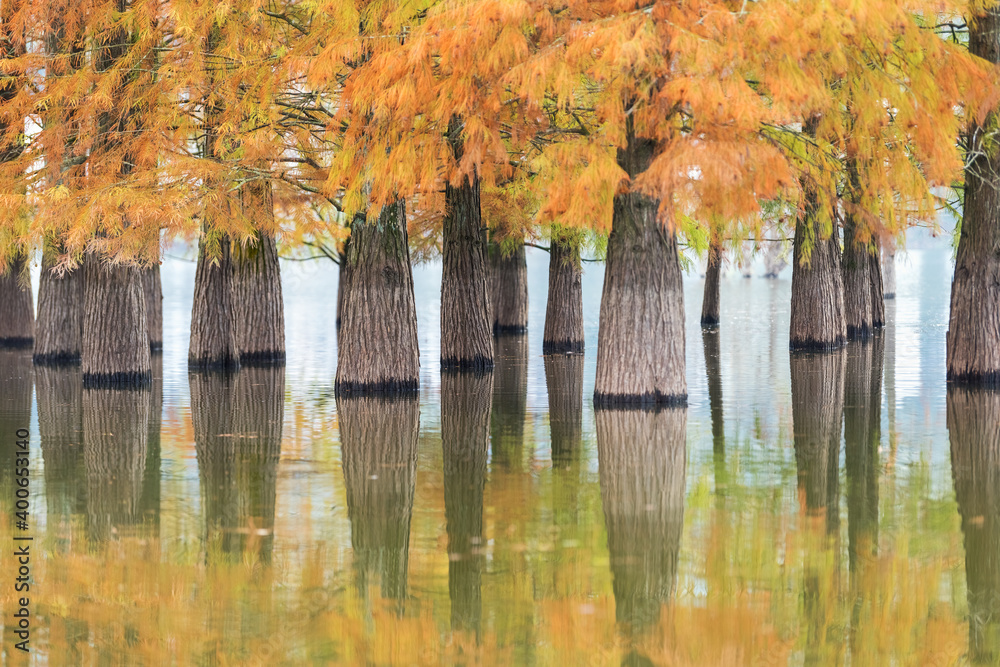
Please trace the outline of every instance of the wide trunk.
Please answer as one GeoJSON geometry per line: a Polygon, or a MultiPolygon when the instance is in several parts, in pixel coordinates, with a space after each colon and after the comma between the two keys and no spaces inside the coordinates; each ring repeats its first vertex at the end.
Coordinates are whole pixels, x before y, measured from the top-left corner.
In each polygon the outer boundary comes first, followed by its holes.
{"type": "Polygon", "coordinates": [[[92,253],[88,253],[84,261],[84,311],[81,361],[84,387],[124,387],[149,385],[151,378],[151,363],[149,341],[146,325],[145,303],[139,268],[133,265],[111,265],[92,253]]]}
{"type": "Polygon", "coordinates": [[[511,252],[505,252],[501,246],[492,243],[489,249],[490,264],[493,322],[493,335],[520,334],[527,332],[528,318],[528,284],[525,245],[520,241],[511,252]]]}
{"type": "Polygon", "coordinates": [[[671,408],[658,411],[642,411],[597,409],[596,420],[601,499],[604,513],[617,621],[630,642],[656,626],[663,605],[672,601],[676,583],[679,550],[683,527],[686,480],[686,432],[687,410],[683,408],[671,408]]]}
{"type": "Polygon", "coordinates": [[[162,351],[163,345],[163,325],[162,304],[163,298],[159,263],[141,269],[144,298],[146,307],[147,325],[150,349],[155,352],[162,351]]]}
{"type": "MultiPolygon", "coordinates": [[[[994,175],[1000,168],[1000,154],[991,137],[998,116],[994,110],[981,126],[973,122],[967,133],[969,162],[965,172],[964,202],[960,236],[955,261],[955,271],[951,294],[949,328],[947,334],[947,377],[949,381],[994,387],[1000,385],[1000,252],[1000,185],[994,175]]],[[[993,64],[1000,63],[1000,8],[994,7],[969,21],[969,49],[972,55],[983,57],[993,64]]]]}
{"type": "Polygon", "coordinates": [[[30,280],[27,280],[27,257],[21,253],[10,264],[6,272],[0,275],[0,348],[32,348],[35,326],[30,280]]]}
{"type": "MultiPolygon", "coordinates": [[[[489,288],[486,242],[481,217],[479,175],[473,174],[462,178],[458,186],[448,182],[445,187],[445,200],[446,210],[443,222],[443,259],[441,302],[441,369],[462,369],[479,371],[492,369],[494,365],[492,328],[493,316],[489,288]]],[[[459,119],[452,119],[449,130],[456,160],[460,159],[462,150],[460,137],[461,123],[459,119]]]]}
{"type": "Polygon", "coordinates": [[[895,257],[896,251],[894,242],[890,242],[883,246],[881,260],[882,264],[883,284],[883,295],[885,300],[895,299],[896,295],[896,276],[895,257]]]}
{"type": "Polygon", "coordinates": [[[451,604],[451,625],[452,629],[480,633],[482,620],[482,576],[484,567],[483,502],[488,454],[491,404],[493,378],[491,373],[452,372],[441,375],[441,431],[443,454],[443,481],[447,539],[449,596],[451,604]]]}
{"type": "Polygon", "coordinates": [[[804,218],[799,220],[796,226],[794,241],[790,328],[789,342],[791,350],[830,350],[840,347],[845,343],[847,334],[845,315],[843,278],[841,270],[841,255],[838,240],[835,233],[824,239],[816,213],[817,204],[813,194],[807,190],[807,208],[804,218]]]}
{"type": "MultiPolygon", "coordinates": [[[[658,220],[658,202],[638,192],[623,192],[614,197],[612,230],[608,242],[604,285],[600,311],[597,366],[594,400],[600,406],[686,405],[684,309],[682,279],[675,234],[658,220]]],[[[634,178],[649,166],[653,153],[653,142],[630,137],[628,147],[619,151],[618,163],[634,178]]]]}
{"type": "Polygon", "coordinates": [[[415,487],[419,422],[419,407],[416,397],[352,397],[338,396],[336,401],[341,442],[341,454],[348,514],[351,524],[352,561],[360,599],[367,600],[369,585],[379,582],[383,598],[395,601],[398,612],[402,612],[407,593],[408,550],[415,487]]]}
{"type": "Polygon", "coordinates": [[[881,268],[878,255],[874,248],[860,237],[855,217],[849,214],[846,219],[844,230],[844,247],[842,259],[842,273],[846,330],[847,338],[851,340],[866,340],[884,325],[884,310],[881,268]]]}
{"type": "Polygon", "coordinates": [[[1000,659],[1000,533],[1000,422],[996,419],[1000,411],[1000,394],[986,389],[951,386],[947,395],[947,422],[951,445],[951,461],[955,493],[964,536],[966,581],[969,627],[969,657],[972,664],[996,665],[1000,659]]]}
{"type": "Polygon", "coordinates": [[[230,285],[231,263],[231,243],[226,235],[220,241],[217,257],[211,256],[204,240],[200,243],[192,308],[188,365],[191,370],[232,370],[238,368],[239,360],[233,328],[230,285]]]}
{"type": "Polygon", "coordinates": [[[338,333],[338,361],[335,391],[339,394],[392,393],[417,392],[419,379],[419,350],[413,280],[408,248],[405,207],[402,199],[382,208],[377,221],[368,221],[362,216],[355,218],[344,254],[338,305],[341,321],[338,333]]]}
{"type": "Polygon", "coordinates": [[[38,308],[34,345],[34,363],[42,365],[56,365],[79,364],[81,359],[84,300],[84,271],[78,268],[62,273],[52,270],[57,260],[57,250],[46,241],[43,251],[39,283],[38,308]]]}
{"type": "Polygon", "coordinates": [[[552,464],[557,467],[565,467],[581,459],[583,436],[583,386],[584,358],[580,355],[546,355],[544,359],[544,365],[548,402],[552,464]]]}
{"type": "Polygon", "coordinates": [[[285,361],[285,340],[282,293],[279,260],[275,238],[273,234],[274,218],[272,191],[270,182],[253,181],[240,188],[241,205],[247,218],[253,222],[257,231],[254,238],[245,245],[233,243],[230,267],[230,281],[232,316],[231,321],[240,363],[244,365],[283,365],[285,361]]]}
{"type": "Polygon", "coordinates": [[[582,296],[582,266],[579,240],[567,235],[554,233],[550,244],[549,265],[549,283],[543,339],[543,354],[583,353],[584,349],[584,334],[582,296]]]}
{"type": "Polygon", "coordinates": [[[710,329],[718,327],[720,323],[720,284],[722,261],[722,253],[721,242],[714,233],[708,249],[708,259],[705,278],[704,292],[701,317],[701,327],[710,329]]]}

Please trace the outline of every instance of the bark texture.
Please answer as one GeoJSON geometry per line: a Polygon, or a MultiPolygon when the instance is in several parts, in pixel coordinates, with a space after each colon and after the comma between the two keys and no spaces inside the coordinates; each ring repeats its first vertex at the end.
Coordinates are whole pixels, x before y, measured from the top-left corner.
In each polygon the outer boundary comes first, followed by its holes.
{"type": "Polygon", "coordinates": [[[661,607],[672,600],[676,583],[678,556],[683,525],[686,472],[686,429],[687,409],[670,408],[657,411],[596,410],[600,487],[606,527],[616,609],[616,619],[628,637],[636,636],[651,629],[659,619],[661,607]]]}
{"type": "Polygon", "coordinates": [[[58,254],[57,249],[47,242],[43,248],[42,263],[39,282],[38,309],[34,345],[34,363],[41,365],[56,365],[79,364],[81,360],[84,301],[84,271],[78,268],[61,274],[53,270],[58,254]]]}
{"type": "MultiPolygon", "coordinates": [[[[492,303],[490,299],[486,244],[481,217],[480,198],[480,182],[476,174],[464,178],[458,186],[447,183],[445,189],[446,212],[443,222],[443,262],[441,304],[441,369],[489,370],[493,368],[492,303]]],[[[449,134],[456,160],[460,159],[462,151],[460,135],[461,121],[453,117],[449,127],[449,134]]]]}
{"type": "Polygon", "coordinates": [[[44,466],[45,493],[47,514],[46,529],[56,553],[66,553],[72,545],[73,516],[83,513],[86,503],[85,488],[86,472],[83,464],[82,375],[78,367],[62,367],[40,366],[35,369],[39,435],[44,466]]]}
{"type": "Polygon", "coordinates": [[[85,288],[82,349],[81,361],[84,387],[114,387],[147,386],[151,381],[151,363],[149,341],[146,325],[145,303],[139,269],[132,265],[113,266],[89,252],[84,261],[84,278],[85,288]]]}
{"type": "Polygon", "coordinates": [[[489,251],[491,274],[492,309],[493,314],[492,323],[494,335],[521,334],[527,332],[528,320],[528,284],[525,246],[520,241],[511,252],[505,253],[499,245],[491,244],[489,251]]]}
{"type": "Polygon", "coordinates": [[[890,242],[882,247],[883,296],[885,300],[895,299],[896,293],[895,242],[890,242]]]}
{"type": "Polygon", "coordinates": [[[33,343],[35,324],[30,282],[26,282],[27,276],[27,257],[20,254],[10,265],[5,273],[0,274],[0,348],[31,348],[33,343]]]}
{"type": "MultiPolygon", "coordinates": [[[[608,242],[606,269],[600,312],[597,366],[594,400],[600,406],[686,405],[684,306],[681,272],[675,235],[657,220],[658,202],[636,192],[615,194],[612,229],[608,242]]],[[[645,171],[653,157],[654,142],[633,137],[630,129],[628,146],[618,151],[618,162],[632,178],[645,171]]]]}
{"type": "Polygon", "coordinates": [[[233,327],[229,276],[231,272],[231,245],[227,236],[221,239],[218,257],[211,257],[204,240],[200,243],[192,309],[188,364],[191,370],[234,370],[239,367],[239,359],[233,327]]]}
{"type": "Polygon", "coordinates": [[[858,223],[853,215],[847,214],[844,230],[844,247],[842,259],[844,306],[847,338],[851,340],[866,340],[884,325],[884,307],[881,268],[876,246],[871,246],[859,237],[858,223]]]}
{"type": "Polygon", "coordinates": [[[235,374],[221,373],[189,373],[193,424],[204,505],[209,560],[233,560],[249,554],[269,563],[273,546],[277,471],[280,454],[284,405],[284,369],[280,367],[265,368],[247,367],[235,374]]]}
{"type": "Polygon", "coordinates": [[[571,236],[554,233],[550,244],[549,265],[549,283],[543,339],[543,354],[555,354],[582,353],[584,349],[584,332],[582,298],[582,266],[579,241],[571,236]]]}
{"type": "Polygon", "coordinates": [[[407,595],[408,548],[415,487],[419,409],[416,397],[337,397],[337,407],[347,504],[351,525],[351,538],[356,585],[361,599],[367,599],[369,585],[379,581],[383,598],[396,601],[399,613],[407,595]]]}
{"type": "Polygon", "coordinates": [[[488,452],[493,375],[489,373],[450,372],[441,374],[441,427],[443,454],[443,476],[449,567],[449,595],[451,603],[451,624],[453,629],[480,633],[482,620],[483,522],[483,500],[488,452]]]}
{"type": "MultiPolygon", "coordinates": [[[[949,328],[947,335],[947,377],[948,381],[987,386],[1000,386],[1000,251],[1000,183],[996,175],[1000,170],[1000,153],[989,138],[997,120],[997,111],[993,110],[981,126],[973,122],[968,130],[969,154],[972,158],[965,170],[964,206],[951,293],[949,328]]],[[[1000,7],[994,7],[971,19],[969,26],[969,52],[995,64],[1000,62],[1000,7]]]]}
{"type": "Polygon", "coordinates": [[[845,363],[843,350],[825,353],[792,353],[790,360],[793,434],[800,500],[807,514],[818,517],[825,517],[826,530],[833,534],[839,525],[839,458],[844,401],[844,383],[845,363]]]}
{"type": "Polygon", "coordinates": [[[240,196],[244,214],[254,223],[257,233],[254,239],[245,246],[238,243],[233,244],[230,271],[232,326],[240,362],[244,365],[283,365],[285,361],[285,349],[283,303],[279,261],[274,234],[274,215],[271,183],[267,181],[253,181],[241,187],[240,196]]]}
{"type": "Polygon", "coordinates": [[[147,328],[149,336],[149,343],[151,351],[163,351],[163,324],[162,305],[163,297],[159,263],[141,270],[143,290],[146,309],[147,328]]]}
{"type": "Polygon", "coordinates": [[[547,390],[552,462],[555,467],[564,467],[578,460],[580,456],[582,444],[583,384],[584,358],[580,355],[548,355],[543,358],[547,390]]]}
{"type": "Polygon", "coordinates": [[[382,208],[377,221],[369,222],[362,216],[355,218],[344,254],[338,298],[341,322],[338,331],[338,363],[335,389],[337,394],[400,393],[417,392],[419,380],[419,350],[413,280],[409,254],[404,200],[399,200],[382,208]]]}
{"type": "Polygon", "coordinates": [[[844,419],[845,462],[847,477],[847,496],[850,569],[853,575],[858,573],[878,554],[878,521],[879,503],[878,486],[880,475],[879,448],[880,438],[882,373],[884,340],[883,336],[876,336],[872,341],[850,346],[846,352],[844,419]]]}
{"type": "Polygon", "coordinates": [[[969,612],[969,657],[973,664],[996,664],[1000,659],[1000,531],[1000,422],[996,419],[1000,411],[1000,393],[987,389],[950,386],[947,397],[947,419],[950,439],[953,479],[964,538],[967,593],[969,612]]]}
{"type": "Polygon", "coordinates": [[[715,328],[719,326],[720,320],[720,283],[722,263],[722,253],[721,242],[714,233],[708,249],[708,261],[706,270],[704,292],[701,317],[701,327],[706,328],[715,328]]]}

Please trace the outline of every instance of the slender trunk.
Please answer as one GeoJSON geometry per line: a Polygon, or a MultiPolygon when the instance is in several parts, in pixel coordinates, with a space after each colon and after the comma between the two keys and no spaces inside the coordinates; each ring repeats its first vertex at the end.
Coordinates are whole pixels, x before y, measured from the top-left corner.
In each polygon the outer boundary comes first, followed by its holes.
{"type": "Polygon", "coordinates": [[[808,202],[805,218],[796,225],[794,242],[790,329],[790,349],[795,350],[829,350],[838,348],[845,343],[847,334],[844,303],[844,291],[839,244],[835,234],[822,240],[820,226],[815,214],[816,202],[807,191],[808,202]],[[811,252],[806,256],[806,245],[811,245],[811,252]]]}
{"type": "Polygon", "coordinates": [[[554,466],[563,467],[580,459],[583,437],[582,432],[584,358],[580,355],[546,355],[544,359],[544,364],[548,401],[552,461],[554,466]]]}
{"type": "Polygon", "coordinates": [[[150,350],[154,352],[162,351],[163,346],[162,289],[159,263],[141,269],[145,305],[146,311],[150,350]]]}
{"type": "Polygon", "coordinates": [[[491,396],[493,392],[493,378],[491,373],[448,372],[441,375],[441,431],[443,454],[443,476],[448,558],[448,574],[452,629],[480,633],[482,620],[482,574],[484,565],[483,500],[488,455],[491,396]]]}
{"type": "Polygon", "coordinates": [[[247,218],[252,221],[257,232],[254,240],[245,246],[233,243],[230,270],[230,281],[232,316],[231,320],[240,363],[244,365],[283,365],[285,361],[284,319],[279,260],[275,238],[271,230],[274,226],[272,188],[269,181],[253,181],[240,188],[241,205],[247,218]]]}
{"type": "Polygon", "coordinates": [[[947,419],[951,445],[951,458],[954,486],[964,536],[966,581],[969,616],[969,656],[972,664],[996,665],[1000,658],[1000,569],[1000,514],[997,510],[1000,505],[1000,422],[996,417],[1000,412],[1000,395],[994,391],[950,385],[947,395],[947,419]]]}
{"type": "Polygon", "coordinates": [[[882,247],[882,266],[884,297],[885,300],[895,299],[896,295],[896,278],[895,257],[896,251],[894,242],[891,241],[882,247]]]}
{"type": "Polygon", "coordinates": [[[528,284],[525,247],[521,241],[510,254],[505,254],[501,246],[492,243],[489,249],[493,319],[493,335],[522,334],[527,331],[528,319],[528,284]]]}
{"type": "Polygon", "coordinates": [[[720,284],[722,260],[722,253],[721,242],[717,235],[713,233],[708,252],[708,262],[706,271],[704,293],[701,318],[701,327],[706,328],[717,328],[720,323],[720,284]]]}
{"type": "Polygon", "coordinates": [[[554,232],[550,243],[549,266],[549,284],[543,340],[543,354],[555,354],[582,353],[584,349],[584,336],[582,294],[582,267],[579,239],[570,234],[554,232]]]}
{"type": "Polygon", "coordinates": [[[494,467],[507,470],[522,470],[524,463],[524,430],[527,402],[528,348],[526,336],[499,337],[496,342],[496,364],[493,373],[494,377],[490,429],[490,440],[494,467]]]}
{"type": "Polygon", "coordinates": [[[400,199],[382,208],[377,221],[369,222],[362,216],[355,218],[345,250],[338,301],[341,322],[338,332],[338,363],[335,390],[338,395],[374,393],[404,393],[417,391],[419,380],[419,349],[413,281],[409,255],[404,201],[400,199]]]}
{"type": "MultiPolygon", "coordinates": [[[[684,309],[682,279],[675,234],[658,221],[658,202],[635,191],[615,195],[612,229],[608,243],[605,276],[600,312],[597,367],[594,400],[600,406],[686,405],[684,309]]],[[[653,157],[654,142],[630,136],[628,146],[618,152],[618,162],[632,178],[647,169],[653,157]]]]}
{"type": "Polygon", "coordinates": [[[230,283],[231,263],[231,245],[228,236],[223,236],[219,243],[218,257],[211,257],[204,236],[200,243],[192,308],[188,365],[191,370],[234,370],[239,367],[239,357],[233,330],[230,283]]]}
{"type": "Polygon", "coordinates": [[[656,411],[642,411],[597,409],[596,418],[601,498],[604,512],[617,621],[630,642],[656,626],[663,605],[672,600],[676,584],[679,548],[682,534],[686,480],[686,432],[687,410],[683,407],[656,411]]]}
{"type": "MultiPolygon", "coordinates": [[[[1000,243],[1000,185],[994,175],[1000,168],[1000,153],[989,138],[999,113],[994,109],[981,127],[973,122],[968,131],[970,163],[966,166],[963,213],[951,294],[949,329],[947,333],[947,380],[973,385],[1000,386],[1000,255],[996,250],[1000,243]]],[[[969,49],[971,54],[982,57],[994,64],[1000,63],[1000,8],[994,7],[969,21],[969,49]]]]}
{"type": "Polygon", "coordinates": [[[28,262],[26,254],[19,254],[10,264],[6,272],[0,275],[0,348],[32,348],[35,325],[30,281],[28,279],[27,266],[28,262]]]}
{"type": "Polygon", "coordinates": [[[44,465],[47,539],[51,540],[57,553],[66,553],[72,545],[73,517],[79,515],[84,504],[85,474],[82,455],[82,378],[79,368],[64,368],[41,366],[35,369],[39,435],[44,465]]]}
{"type": "Polygon", "coordinates": [[[149,385],[151,378],[151,363],[149,341],[146,326],[145,304],[139,268],[133,265],[110,265],[91,252],[84,259],[84,311],[81,361],[84,387],[120,387],[149,385]]]}
{"type": "Polygon", "coordinates": [[[66,365],[79,364],[81,359],[84,290],[83,271],[78,268],[60,274],[53,270],[58,253],[51,243],[46,242],[43,249],[38,298],[38,314],[34,347],[34,363],[41,365],[66,365]]]}
{"type": "Polygon", "coordinates": [[[351,397],[337,396],[337,407],[348,514],[351,522],[351,541],[358,594],[362,600],[367,598],[370,579],[379,580],[383,597],[396,602],[398,612],[402,612],[407,593],[408,550],[415,487],[419,422],[419,407],[416,397],[351,397]]]}
{"type": "MultiPolygon", "coordinates": [[[[489,295],[489,281],[486,246],[481,218],[480,199],[480,184],[478,175],[472,174],[463,178],[458,186],[448,182],[445,187],[445,200],[446,210],[443,222],[443,264],[441,302],[441,369],[489,370],[493,368],[492,305],[489,295]]],[[[456,116],[449,125],[449,134],[456,160],[461,159],[462,147],[460,136],[462,122],[456,116]]]]}

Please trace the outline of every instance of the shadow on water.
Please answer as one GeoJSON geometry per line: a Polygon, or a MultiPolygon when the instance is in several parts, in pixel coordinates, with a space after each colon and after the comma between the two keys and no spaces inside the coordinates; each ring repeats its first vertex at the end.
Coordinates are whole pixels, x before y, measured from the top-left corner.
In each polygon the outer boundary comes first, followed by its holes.
{"type": "Polygon", "coordinates": [[[397,612],[402,612],[407,593],[407,572],[410,529],[415,487],[419,407],[417,398],[337,397],[338,420],[341,436],[342,464],[346,491],[356,583],[361,598],[366,601],[373,576],[380,581],[382,596],[397,603],[397,612]]]}
{"type": "Polygon", "coordinates": [[[282,425],[284,409],[284,367],[246,367],[234,374],[206,373],[189,373],[192,417],[204,505],[208,559],[212,560],[217,552],[225,559],[235,559],[248,552],[269,564],[273,545],[277,470],[281,447],[282,425]]]}
{"type": "Polygon", "coordinates": [[[965,561],[969,615],[969,657],[974,664],[996,664],[1000,659],[1000,419],[1000,391],[950,386],[947,393],[947,419],[950,438],[954,489],[960,515],[965,547],[965,561]]]}
{"type": "Polygon", "coordinates": [[[449,591],[452,629],[480,633],[482,617],[483,525],[483,501],[488,453],[494,380],[492,374],[444,372],[441,377],[441,422],[445,511],[449,564],[449,591]]]}
{"type": "Polygon", "coordinates": [[[678,557],[683,525],[686,478],[686,407],[654,411],[622,410],[596,410],[600,489],[607,532],[617,623],[632,648],[624,663],[631,665],[648,664],[648,660],[634,649],[635,643],[658,623],[663,605],[672,600],[676,584],[678,557]]]}
{"type": "Polygon", "coordinates": [[[527,399],[528,335],[503,335],[495,338],[495,365],[493,373],[492,415],[490,422],[490,438],[492,454],[492,465],[511,472],[521,471],[524,466],[524,433],[527,399]]]}

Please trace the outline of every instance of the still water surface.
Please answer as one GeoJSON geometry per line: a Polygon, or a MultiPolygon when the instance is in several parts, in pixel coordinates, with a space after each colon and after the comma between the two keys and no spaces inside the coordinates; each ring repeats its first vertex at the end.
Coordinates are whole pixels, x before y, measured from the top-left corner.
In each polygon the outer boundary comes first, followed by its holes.
{"type": "MultiPolygon", "coordinates": [[[[169,258],[163,265],[165,340],[152,392],[82,392],[78,373],[32,368],[27,353],[0,352],[0,436],[9,450],[15,429],[31,425],[33,661],[39,664],[470,664],[947,664],[997,660],[1000,643],[1000,399],[997,394],[951,391],[944,384],[944,342],[952,265],[947,251],[923,250],[898,256],[898,299],[887,304],[888,327],[876,341],[835,354],[791,356],[787,350],[790,274],[776,280],[729,278],[723,282],[721,332],[703,335],[697,323],[703,282],[686,276],[688,408],[651,413],[594,411],[592,404],[602,266],[585,265],[586,356],[541,356],[547,265],[544,253],[529,252],[531,312],[528,337],[500,339],[493,376],[441,375],[437,366],[440,266],[416,267],[422,376],[419,400],[335,399],[334,265],[283,263],[288,363],[285,369],[246,369],[234,377],[187,374],[186,357],[194,264],[169,258]]],[[[13,463],[7,455],[0,466],[0,600],[5,625],[13,608],[13,463]]],[[[2,647],[4,662],[22,661],[7,626],[2,647]]]]}

